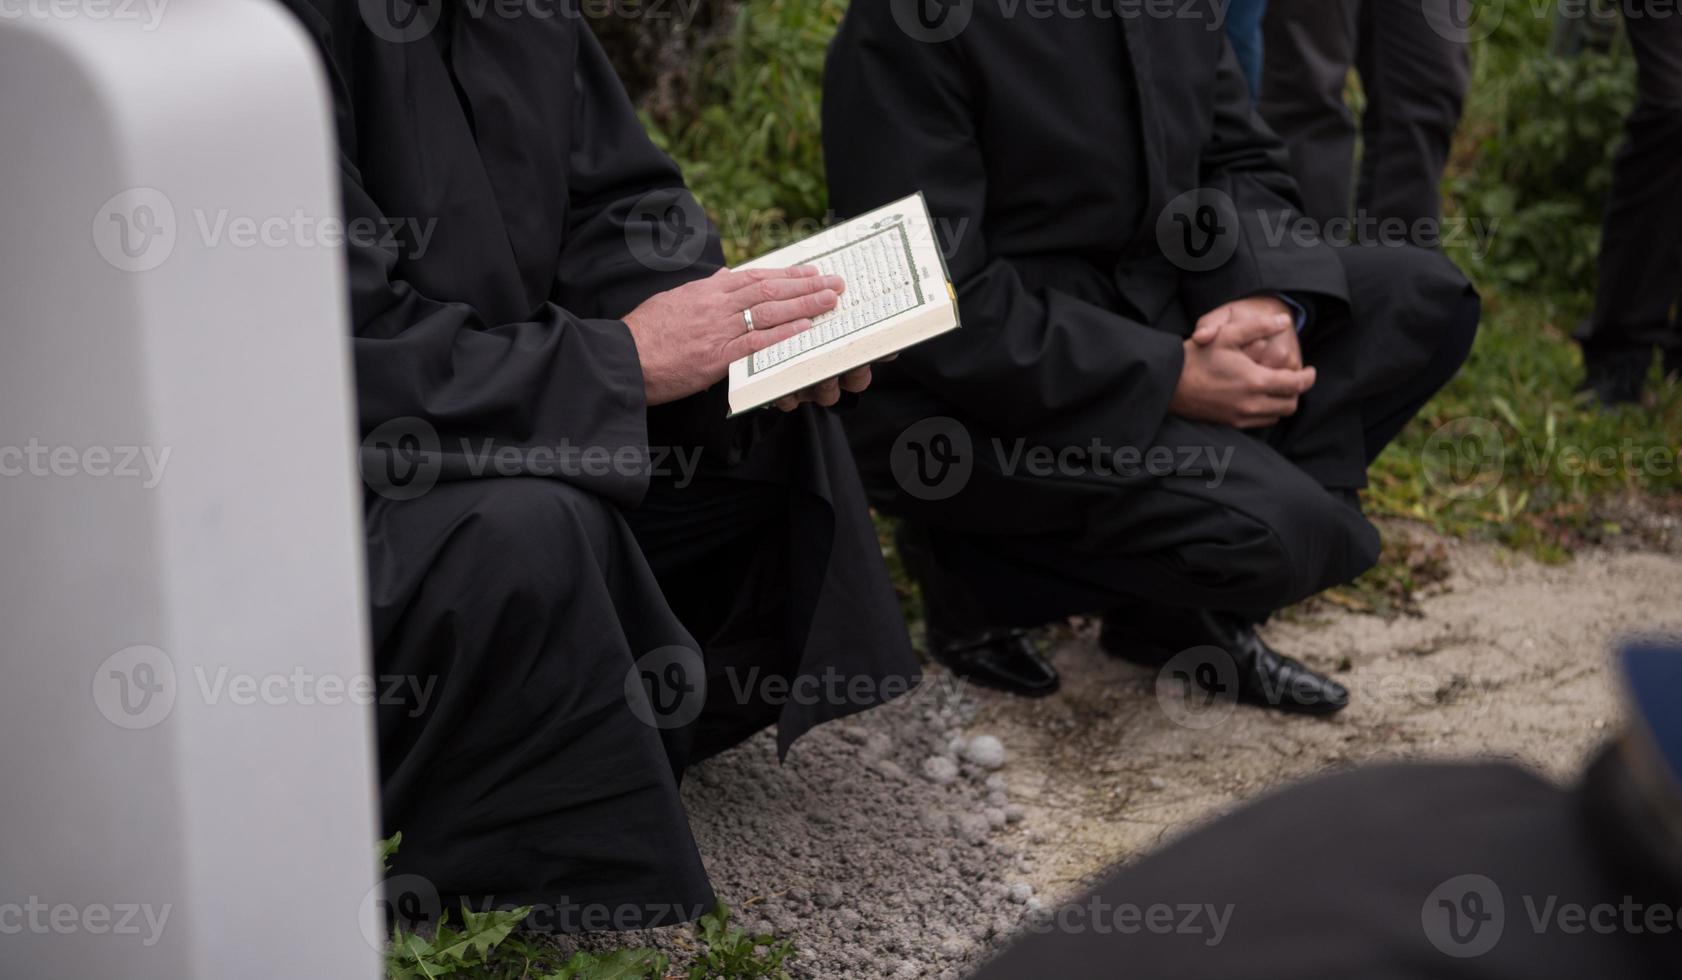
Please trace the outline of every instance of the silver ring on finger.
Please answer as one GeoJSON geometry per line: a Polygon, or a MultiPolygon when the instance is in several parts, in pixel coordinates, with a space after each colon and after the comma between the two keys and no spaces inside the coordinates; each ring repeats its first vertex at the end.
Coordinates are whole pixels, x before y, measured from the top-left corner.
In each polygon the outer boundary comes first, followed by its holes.
{"type": "Polygon", "coordinates": [[[755,323],[751,309],[743,309],[742,316],[748,333],[752,333],[755,329],[755,323]]]}

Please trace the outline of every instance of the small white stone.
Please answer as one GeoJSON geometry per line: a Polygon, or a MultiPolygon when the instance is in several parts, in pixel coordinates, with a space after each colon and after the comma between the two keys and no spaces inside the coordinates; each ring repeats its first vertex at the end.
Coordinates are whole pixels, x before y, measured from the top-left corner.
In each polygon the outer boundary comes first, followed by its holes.
{"type": "Polygon", "coordinates": [[[960,753],[965,760],[984,769],[993,770],[999,769],[1004,765],[1006,756],[1005,748],[999,739],[990,735],[981,735],[969,740],[960,753]]]}
{"type": "Polygon", "coordinates": [[[950,759],[942,756],[932,756],[924,760],[922,771],[925,777],[938,785],[949,785],[958,779],[959,771],[957,765],[950,759]]]}

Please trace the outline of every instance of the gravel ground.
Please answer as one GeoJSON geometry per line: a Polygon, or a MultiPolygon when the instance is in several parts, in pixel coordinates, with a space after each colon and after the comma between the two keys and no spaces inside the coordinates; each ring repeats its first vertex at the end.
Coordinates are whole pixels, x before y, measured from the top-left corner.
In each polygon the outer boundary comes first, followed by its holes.
{"type": "MultiPolygon", "coordinates": [[[[1566,566],[1546,566],[1492,547],[1447,542],[1453,572],[1443,589],[1422,601],[1423,615],[1390,620],[1336,610],[1291,617],[1267,629],[1275,645],[1339,676],[1355,695],[1353,707],[1331,720],[1301,719],[1219,704],[1200,712],[1147,670],[1103,656],[1089,627],[1060,634],[1052,654],[1066,681],[1059,696],[1032,702],[968,687],[935,669],[921,689],[899,702],[808,735],[780,768],[767,735],[692,770],[684,789],[695,832],[718,890],[743,924],[795,941],[795,975],[818,978],[962,977],[1045,910],[1073,897],[1112,864],[1129,859],[1254,795],[1330,768],[1382,757],[1492,755],[1518,759],[1565,779],[1618,722],[1617,700],[1606,670],[1608,645],[1617,634],[1640,628],[1682,629],[1682,556],[1592,551],[1566,566]]],[[[682,947],[683,929],[618,939],[682,947]]]]}

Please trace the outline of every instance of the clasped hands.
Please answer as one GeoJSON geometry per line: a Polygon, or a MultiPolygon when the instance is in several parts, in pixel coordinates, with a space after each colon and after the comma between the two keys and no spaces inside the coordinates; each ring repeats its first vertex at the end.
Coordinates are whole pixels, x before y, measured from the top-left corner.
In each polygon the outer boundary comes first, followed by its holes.
{"type": "Polygon", "coordinates": [[[1172,414],[1244,428],[1266,427],[1296,412],[1299,398],[1315,384],[1315,368],[1304,367],[1293,314],[1285,302],[1276,296],[1259,295],[1229,302],[1199,318],[1191,337],[1184,342],[1184,366],[1169,407],[1172,414]]]}

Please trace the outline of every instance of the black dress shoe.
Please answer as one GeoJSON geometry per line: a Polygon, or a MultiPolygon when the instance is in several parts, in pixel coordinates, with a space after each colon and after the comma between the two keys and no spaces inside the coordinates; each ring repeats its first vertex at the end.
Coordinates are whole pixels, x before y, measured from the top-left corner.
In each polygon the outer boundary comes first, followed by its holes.
{"type": "Polygon", "coordinates": [[[1602,407],[1611,408],[1621,404],[1639,404],[1652,358],[1652,349],[1648,347],[1620,347],[1605,350],[1585,351],[1585,378],[1577,391],[1592,392],[1602,407]]]}
{"type": "Polygon", "coordinates": [[[1027,633],[1021,630],[995,629],[961,637],[949,637],[932,630],[927,632],[927,645],[931,657],[957,675],[981,685],[1028,697],[1043,697],[1056,692],[1060,686],[1060,678],[1054,667],[1040,654],[1027,633]]]}
{"type": "Polygon", "coordinates": [[[1202,610],[1181,610],[1167,616],[1155,616],[1141,622],[1130,622],[1134,617],[1126,613],[1106,615],[1100,637],[1100,647],[1114,656],[1160,669],[1179,652],[1203,647],[1226,653],[1231,663],[1211,664],[1212,669],[1188,671],[1190,679],[1212,694],[1230,696],[1225,684],[1235,682],[1237,701],[1292,713],[1328,716],[1348,706],[1350,694],[1342,685],[1266,645],[1253,625],[1235,616],[1202,610]]]}

